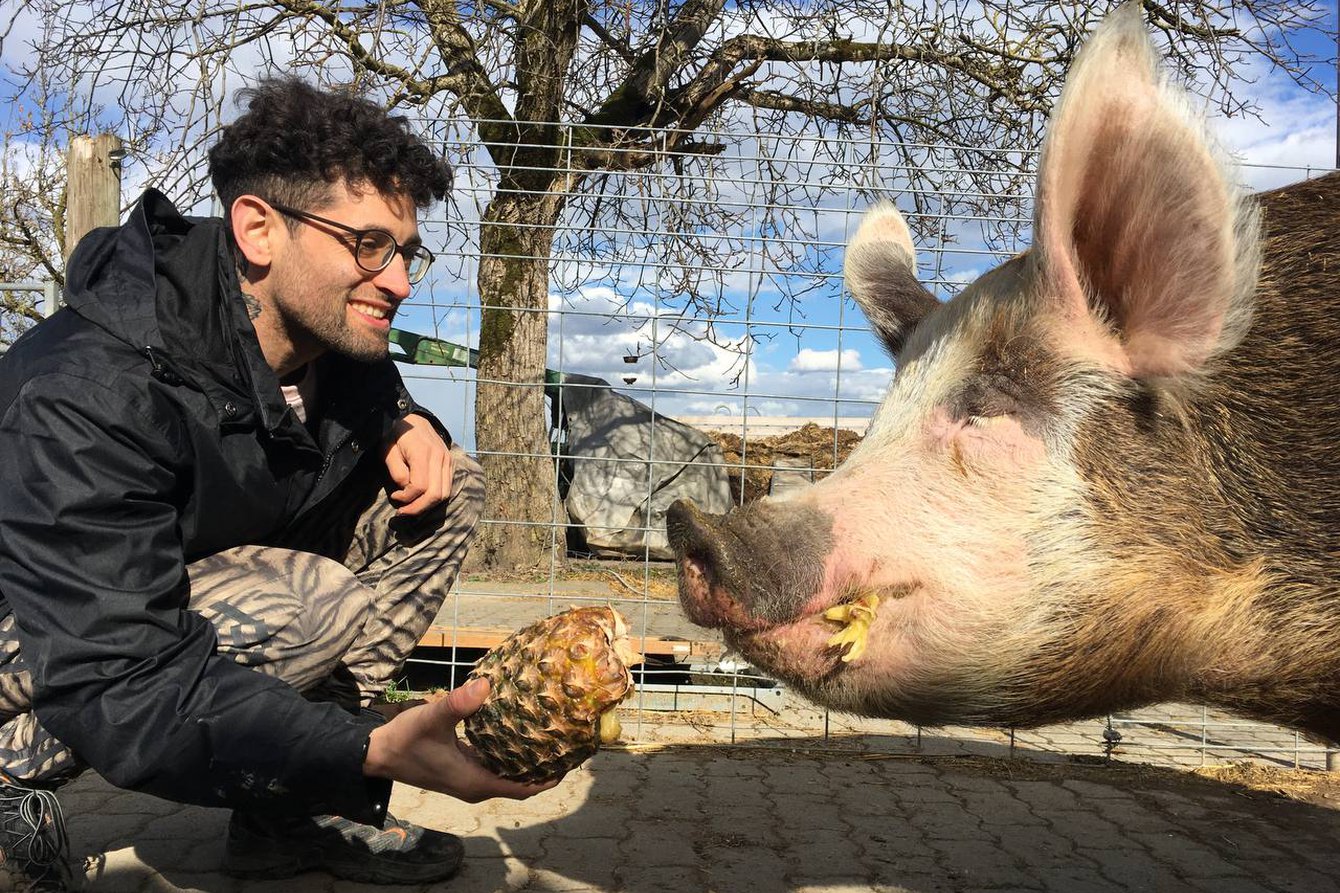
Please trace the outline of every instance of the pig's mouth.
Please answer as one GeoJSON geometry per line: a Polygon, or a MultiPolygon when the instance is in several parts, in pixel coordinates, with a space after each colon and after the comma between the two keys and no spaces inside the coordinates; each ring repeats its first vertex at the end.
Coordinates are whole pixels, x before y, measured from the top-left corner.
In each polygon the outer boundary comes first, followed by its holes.
{"type": "Polygon", "coordinates": [[[760,667],[795,681],[813,682],[861,664],[871,632],[880,619],[879,610],[892,599],[904,595],[908,590],[901,588],[878,593],[852,589],[833,597],[814,596],[795,617],[777,621],[751,613],[724,588],[713,583],[710,567],[689,555],[679,560],[680,601],[690,619],[699,625],[721,629],[729,645],[760,667]]]}
{"type": "Polygon", "coordinates": [[[667,527],[671,544],[678,554],[680,602],[687,616],[698,625],[723,630],[728,644],[759,666],[787,678],[813,681],[859,663],[872,628],[879,622],[879,604],[889,596],[906,594],[902,591],[879,592],[825,584],[825,560],[829,552],[830,518],[812,516],[796,521],[796,515],[765,514],[766,509],[723,516],[707,516],[690,504],[679,502],[670,508],[667,527]]]}

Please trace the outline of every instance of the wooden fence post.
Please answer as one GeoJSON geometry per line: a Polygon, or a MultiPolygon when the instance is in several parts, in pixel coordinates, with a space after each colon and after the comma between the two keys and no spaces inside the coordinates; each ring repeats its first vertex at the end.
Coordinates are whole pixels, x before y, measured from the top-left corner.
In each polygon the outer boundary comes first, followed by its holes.
{"type": "Polygon", "coordinates": [[[121,162],[124,152],[120,138],[113,134],[103,133],[94,136],[80,135],[71,138],[67,156],[67,196],[65,214],[65,257],[69,257],[79,240],[93,228],[118,225],[120,212],[120,182],[121,162]]]}

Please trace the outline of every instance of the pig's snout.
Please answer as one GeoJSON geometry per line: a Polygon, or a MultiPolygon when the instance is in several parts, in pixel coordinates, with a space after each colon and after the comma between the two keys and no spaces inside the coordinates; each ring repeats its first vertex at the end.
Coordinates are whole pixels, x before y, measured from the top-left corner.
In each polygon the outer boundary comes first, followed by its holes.
{"type": "Polygon", "coordinates": [[[679,561],[679,595],[686,614],[698,625],[744,631],[763,629],[796,619],[820,590],[824,576],[824,561],[831,548],[831,519],[816,510],[757,503],[721,516],[706,515],[690,502],[680,499],[671,506],[667,515],[667,535],[679,561]]]}
{"type": "Polygon", "coordinates": [[[680,601],[686,613],[693,622],[706,627],[739,626],[749,627],[757,625],[729,595],[726,580],[735,581],[738,576],[738,562],[716,528],[717,519],[704,513],[692,502],[677,499],[667,512],[667,538],[678,559],[680,601]]]}

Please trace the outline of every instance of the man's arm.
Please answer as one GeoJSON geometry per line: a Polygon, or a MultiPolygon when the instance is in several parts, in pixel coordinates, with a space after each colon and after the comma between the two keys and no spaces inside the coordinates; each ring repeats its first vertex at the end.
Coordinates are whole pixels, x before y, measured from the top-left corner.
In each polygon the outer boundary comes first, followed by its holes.
{"type": "Polygon", "coordinates": [[[49,374],[28,382],[0,420],[0,531],[0,590],[12,606],[19,624],[21,649],[34,674],[36,715],[46,728],[113,784],[184,802],[237,806],[276,803],[377,822],[390,786],[364,777],[361,754],[372,724],[333,705],[310,703],[282,682],[251,671],[216,653],[214,627],[187,609],[188,591],[177,506],[191,482],[181,459],[183,435],[169,412],[157,412],[147,395],[132,400],[94,380],[49,374]]]}

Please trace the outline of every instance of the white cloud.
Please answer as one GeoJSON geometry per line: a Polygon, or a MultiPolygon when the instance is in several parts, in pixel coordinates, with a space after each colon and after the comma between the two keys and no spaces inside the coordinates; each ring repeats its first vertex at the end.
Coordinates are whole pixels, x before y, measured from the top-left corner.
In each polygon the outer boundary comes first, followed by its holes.
{"type": "Polygon", "coordinates": [[[802,373],[817,372],[832,372],[840,370],[848,372],[860,371],[863,367],[859,352],[853,349],[839,350],[818,350],[802,348],[790,362],[789,371],[802,373]]]}
{"type": "Polygon", "coordinates": [[[1254,60],[1243,72],[1247,78],[1235,85],[1235,95],[1259,107],[1259,117],[1226,117],[1221,114],[1210,114],[1210,123],[1216,139],[1239,160],[1243,182],[1253,190],[1267,189],[1303,179],[1310,174],[1331,169],[1336,163],[1336,104],[1330,97],[1306,92],[1280,71],[1265,69],[1260,60],[1254,60]]]}

